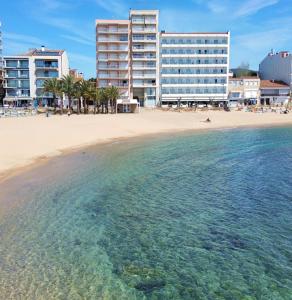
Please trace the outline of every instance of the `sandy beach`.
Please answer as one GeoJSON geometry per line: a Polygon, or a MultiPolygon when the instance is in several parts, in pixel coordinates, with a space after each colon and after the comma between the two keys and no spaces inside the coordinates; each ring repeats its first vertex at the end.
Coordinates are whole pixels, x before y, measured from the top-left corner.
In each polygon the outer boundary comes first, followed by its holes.
{"type": "Polygon", "coordinates": [[[0,119],[0,138],[1,142],[0,153],[0,180],[4,179],[18,169],[30,165],[34,162],[44,160],[50,157],[62,154],[66,151],[94,144],[107,142],[116,139],[125,138],[150,134],[185,131],[186,130],[196,130],[230,128],[248,126],[277,126],[287,124],[292,124],[292,114],[287,114],[265,113],[263,114],[237,111],[229,112],[218,111],[200,112],[165,112],[158,110],[143,110],[138,114],[94,115],[51,116],[48,118],[43,115],[33,117],[7,118],[0,119]],[[209,123],[203,122],[208,116],[212,121],[209,123]]]}

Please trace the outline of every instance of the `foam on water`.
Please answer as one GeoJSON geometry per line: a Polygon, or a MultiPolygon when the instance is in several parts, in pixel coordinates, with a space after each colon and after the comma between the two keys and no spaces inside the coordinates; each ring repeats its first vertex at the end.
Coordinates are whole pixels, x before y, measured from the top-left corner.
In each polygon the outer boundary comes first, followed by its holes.
{"type": "Polygon", "coordinates": [[[11,200],[21,204],[6,211],[0,221],[0,299],[274,299],[292,299],[292,187],[292,128],[275,128],[271,129],[251,129],[178,135],[144,140],[137,140],[91,148],[85,151],[54,159],[47,165],[11,180],[6,184],[10,186],[1,204],[11,200]]]}

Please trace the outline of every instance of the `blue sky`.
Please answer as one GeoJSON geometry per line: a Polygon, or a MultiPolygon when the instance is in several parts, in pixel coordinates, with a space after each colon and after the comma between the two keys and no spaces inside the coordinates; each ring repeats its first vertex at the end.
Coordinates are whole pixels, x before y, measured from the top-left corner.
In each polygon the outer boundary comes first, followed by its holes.
{"type": "Polygon", "coordinates": [[[67,50],[69,56],[70,66],[84,72],[86,78],[95,76],[95,19],[110,19],[115,18],[124,19],[128,18],[128,9],[160,9],[160,30],[173,31],[231,31],[231,67],[236,67],[243,62],[248,62],[252,68],[257,69],[259,63],[270,49],[292,51],[292,0],[286,0],[74,0],[2,0],[0,18],[2,25],[4,48],[4,54],[15,54],[23,52],[30,48],[43,46],[67,50]]]}

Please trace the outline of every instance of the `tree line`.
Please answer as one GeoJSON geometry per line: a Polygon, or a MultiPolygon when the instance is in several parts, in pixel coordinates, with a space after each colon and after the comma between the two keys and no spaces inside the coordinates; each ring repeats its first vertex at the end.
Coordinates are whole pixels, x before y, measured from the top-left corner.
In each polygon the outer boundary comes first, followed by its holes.
{"type": "Polygon", "coordinates": [[[112,113],[116,113],[116,103],[119,96],[119,92],[118,88],[114,86],[110,86],[105,88],[97,88],[96,83],[91,80],[76,80],[72,75],[65,75],[61,79],[55,78],[46,79],[44,82],[44,93],[47,92],[52,94],[53,101],[53,105],[55,108],[60,107],[61,115],[64,111],[64,95],[68,100],[68,110],[73,113],[73,101],[77,99],[77,114],[84,113],[86,114],[89,113],[89,108],[90,102],[94,107],[94,113],[109,113],[109,111],[112,113]],[[58,100],[60,97],[60,106],[58,100]]]}

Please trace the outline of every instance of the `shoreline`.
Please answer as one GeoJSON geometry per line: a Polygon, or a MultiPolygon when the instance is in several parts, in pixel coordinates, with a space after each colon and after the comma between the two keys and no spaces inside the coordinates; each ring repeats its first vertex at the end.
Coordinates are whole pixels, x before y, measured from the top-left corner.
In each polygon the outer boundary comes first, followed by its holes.
{"type": "MultiPolygon", "coordinates": [[[[169,128],[165,126],[164,128],[158,127],[155,130],[130,132],[127,130],[118,134],[113,134],[108,137],[102,137],[97,133],[93,140],[66,147],[55,147],[53,151],[44,152],[37,156],[31,156],[20,162],[20,161],[13,166],[3,169],[0,163],[0,184],[18,175],[30,170],[46,164],[53,158],[84,150],[89,147],[100,145],[104,145],[122,141],[126,141],[137,138],[150,138],[154,136],[196,132],[206,132],[220,130],[232,130],[248,128],[268,128],[292,126],[292,118],[285,118],[285,120],[269,123],[268,120],[264,122],[253,122],[241,124],[216,124],[212,123],[212,117],[211,119],[211,123],[205,123],[200,120],[198,126],[189,126],[176,128],[173,126],[169,128]]],[[[201,112],[203,113],[192,114],[203,118],[211,114],[214,117],[218,112],[212,113],[208,112],[201,112]]],[[[34,119],[29,118],[32,122],[41,119],[46,120],[38,116],[34,119]]],[[[180,117],[184,115],[188,116],[191,113],[185,112],[187,113],[179,113],[180,117]]],[[[144,112],[145,115],[150,114],[156,114],[156,112],[144,112]]],[[[169,112],[158,112],[159,114],[169,114],[169,112]]],[[[219,112],[220,114],[227,114],[228,117],[229,112],[219,112]]],[[[240,112],[240,114],[251,114],[246,112],[240,112]]],[[[63,116],[62,121],[67,122],[63,116]]],[[[74,116],[69,118],[74,119],[74,116]]],[[[175,112],[172,114],[179,114],[175,112]]],[[[134,116],[139,116],[138,114],[134,116]]]]}

